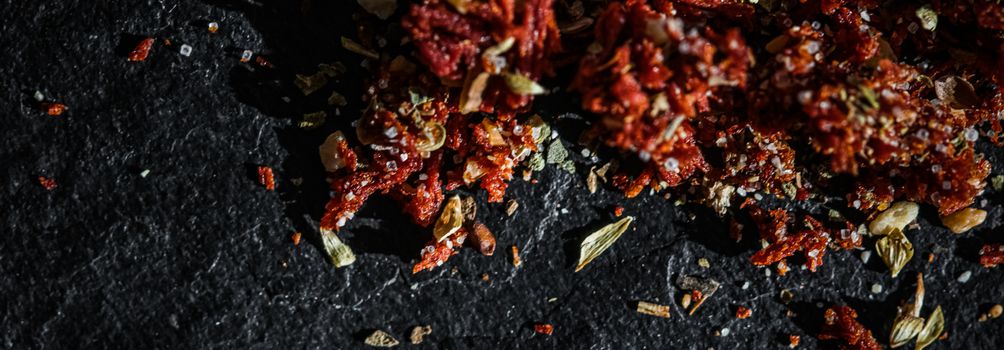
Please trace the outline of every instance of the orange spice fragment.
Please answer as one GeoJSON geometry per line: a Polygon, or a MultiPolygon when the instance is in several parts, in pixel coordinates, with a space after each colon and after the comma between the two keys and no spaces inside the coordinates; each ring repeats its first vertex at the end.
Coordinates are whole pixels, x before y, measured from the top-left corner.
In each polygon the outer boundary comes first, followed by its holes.
{"type": "Polygon", "coordinates": [[[59,116],[63,114],[66,110],[66,106],[61,103],[52,102],[50,103],[43,103],[42,105],[43,109],[45,109],[47,114],[51,116],[59,116]]]}
{"type": "Polygon", "coordinates": [[[542,324],[535,324],[534,327],[534,331],[539,334],[548,335],[552,335],[554,329],[553,325],[545,323],[540,323],[542,324]]]}
{"type": "Polygon", "coordinates": [[[292,243],[295,245],[299,245],[301,240],[302,235],[301,232],[294,232],[291,237],[292,243]]]}
{"type": "Polygon", "coordinates": [[[512,262],[513,266],[518,267],[522,265],[521,257],[520,259],[518,247],[514,244],[511,248],[512,254],[512,262]]]}
{"type": "Polygon", "coordinates": [[[623,216],[622,215],[625,209],[621,206],[616,206],[614,209],[614,215],[617,217],[623,216]]]}
{"type": "Polygon", "coordinates": [[[275,189],[275,185],[274,180],[272,168],[265,166],[259,166],[258,169],[259,181],[266,189],[270,191],[275,189]]]}
{"type": "Polygon", "coordinates": [[[50,191],[57,187],[57,184],[55,180],[43,176],[39,176],[38,179],[39,182],[46,190],[50,191]]]}
{"type": "Polygon", "coordinates": [[[789,343],[790,341],[789,348],[793,348],[797,347],[800,343],[800,336],[796,335],[789,335],[789,343]]]}
{"type": "Polygon", "coordinates": [[[745,319],[751,316],[752,312],[752,310],[748,308],[741,306],[737,308],[736,314],[736,318],[741,319],[745,319]]]}
{"type": "Polygon", "coordinates": [[[138,61],[142,61],[146,59],[152,46],[155,42],[154,38],[146,38],[141,41],[128,55],[128,61],[134,62],[138,61]]]}

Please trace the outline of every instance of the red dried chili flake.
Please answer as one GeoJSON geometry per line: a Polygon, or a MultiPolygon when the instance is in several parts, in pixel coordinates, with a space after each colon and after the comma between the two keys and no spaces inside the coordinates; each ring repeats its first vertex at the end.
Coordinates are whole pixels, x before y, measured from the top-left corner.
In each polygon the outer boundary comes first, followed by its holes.
{"type": "Polygon", "coordinates": [[[518,247],[514,244],[511,248],[512,258],[512,263],[514,267],[519,267],[522,265],[522,261],[520,257],[518,247]]]}
{"type": "Polygon", "coordinates": [[[845,306],[835,306],[826,310],[824,316],[824,324],[818,338],[822,340],[840,340],[844,342],[843,349],[878,350],[883,349],[874,338],[871,331],[867,329],[856,320],[857,316],[856,311],[849,307],[845,306]]]}
{"type": "Polygon", "coordinates": [[[261,55],[257,55],[254,60],[256,64],[262,67],[267,68],[271,68],[275,67],[273,65],[268,59],[261,55]]]}
{"type": "Polygon", "coordinates": [[[128,61],[144,61],[147,57],[152,46],[155,42],[155,38],[145,38],[137,44],[137,46],[129,53],[128,57],[128,61]]]}
{"type": "Polygon", "coordinates": [[[444,263],[461,248],[468,232],[465,228],[461,228],[448,237],[439,242],[433,241],[429,242],[421,251],[421,260],[413,266],[413,273],[417,273],[424,270],[430,270],[436,267],[440,266],[444,263]]]}
{"type": "Polygon", "coordinates": [[[258,169],[259,183],[264,186],[265,186],[266,190],[270,191],[275,189],[275,186],[272,168],[267,166],[259,166],[258,169]]]}
{"type": "MultiPolygon", "coordinates": [[[[831,232],[825,228],[821,222],[809,216],[804,216],[803,221],[804,228],[794,233],[779,235],[778,233],[787,232],[786,230],[782,231],[776,226],[765,234],[776,236],[776,240],[767,239],[768,246],[753,254],[751,260],[754,265],[765,266],[780,262],[801,250],[806,261],[804,266],[814,273],[818,267],[822,265],[822,260],[832,236],[831,232]]],[[[761,230],[762,238],[765,233],[761,230]]],[[[786,212],[783,217],[787,218],[786,212]]],[[[785,263],[784,268],[788,268],[785,263]]]]}
{"type": "Polygon", "coordinates": [[[302,236],[301,232],[294,232],[291,236],[291,240],[294,245],[297,246],[300,244],[301,240],[301,236],[302,236]]]}
{"type": "Polygon", "coordinates": [[[553,325],[546,323],[538,323],[533,326],[534,328],[534,332],[538,334],[547,335],[549,336],[553,334],[554,329],[553,325]]]}
{"type": "Polygon", "coordinates": [[[996,244],[988,244],[983,246],[979,252],[980,262],[984,267],[989,268],[994,267],[1000,264],[1004,263],[1004,245],[998,243],[996,244]]]}
{"type": "Polygon", "coordinates": [[[800,336],[796,335],[789,335],[789,348],[793,348],[797,347],[800,343],[800,336]]]}
{"type": "Polygon", "coordinates": [[[48,115],[53,116],[59,116],[63,114],[67,108],[64,104],[55,102],[47,102],[42,104],[42,108],[45,110],[48,115]]]}
{"type": "Polygon", "coordinates": [[[57,186],[57,185],[56,181],[50,178],[43,176],[39,176],[38,179],[39,184],[45,189],[49,191],[54,190],[57,186]]]}
{"type": "Polygon", "coordinates": [[[624,211],[624,207],[617,205],[619,206],[615,206],[613,212],[616,217],[621,217],[624,211]]]}
{"type": "Polygon", "coordinates": [[[736,314],[736,318],[741,319],[745,319],[751,316],[752,314],[752,310],[748,308],[741,306],[740,305],[737,309],[736,314]]]}

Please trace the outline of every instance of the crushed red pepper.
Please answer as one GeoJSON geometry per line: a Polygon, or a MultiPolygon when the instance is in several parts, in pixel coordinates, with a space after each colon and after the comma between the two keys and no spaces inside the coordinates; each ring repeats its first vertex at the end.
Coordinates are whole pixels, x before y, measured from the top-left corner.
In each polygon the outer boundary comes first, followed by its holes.
{"type": "Polygon", "coordinates": [[[751,316],[752,314],[752,310],[748,308],[741,306],[740,305],[737,309],[736,314],[736,318],[741,319],[745,319],[751,316]]]}
{"type": "Polygon", "coordinates": [[[267,166],[259,166],[258,169],[259,183],[264,186],[265,186],[266,190],[270,191],[275,189],[274,178],[272,168],[267,166]]]}
{"type": "Polygon", "coordinates": [[[66,108],[65,104],[54,102],[47,102],[42,104],[42,107],[46,112],[49,116],[60,116],[65,112],[66,108]]]}
{"type": "Polygon", "coordinates": [[[50,191],[56,188],[58,186],[57,185],[56,181],[50,178],[43,176],[39,176],[38,179],[39,184],[45,189],[45,190],[50,191]]]}
{"type": "Polygon", "coordinates": [[[155,42],[155,38],[145,38],[138,43],[135,47],[128,55],[128,61],[144,61],[147,57],[152,47],[155,42]]]}
{"type": "Polygon", "coordinates": [[[866,328],[856,320],[857,316],[856,311],[847,306],[835,306],[826,310],[824,316],[824,323],[818,338],[822,340],[842,340],[841,349],[856,350],[881,350],[882,348],[874,338],[871,331],[866,328]]]}
{"type": "Polygon", "coordinates": [[[544,335],[548,335],[548,336],[553,334],[554,329],[553,325],[545,323],[534,324],[534,332],[540,334],[544,335]]]}
{"type": "Polygon", "coordinates": [[[988,244],[983,246],[979,252],[980,262],[984,267],[988,268],[995,267],[1000,264],[1004,263],[1004,245],[998,243],[996,244],[988,244]]]}

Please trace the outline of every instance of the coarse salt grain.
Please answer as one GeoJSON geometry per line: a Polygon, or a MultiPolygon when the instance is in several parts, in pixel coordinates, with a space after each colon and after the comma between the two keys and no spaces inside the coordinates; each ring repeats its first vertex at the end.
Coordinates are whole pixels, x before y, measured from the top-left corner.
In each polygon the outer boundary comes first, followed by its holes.
{"type": "Polygon", "coordinates": [[[958,276],[957,281],[957,282],[961,283],[965,283],[968,282],[972,275],[971,271],[966,271],[964,272],[958,276]]]}

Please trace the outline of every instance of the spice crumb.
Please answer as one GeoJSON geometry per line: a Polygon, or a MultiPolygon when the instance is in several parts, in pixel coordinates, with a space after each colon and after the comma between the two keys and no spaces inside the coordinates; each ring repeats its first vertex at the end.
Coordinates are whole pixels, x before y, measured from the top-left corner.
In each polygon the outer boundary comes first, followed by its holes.
{"type": "Polygon", "coordinates": [[[519,206],[519,204],[516,200],[512,199],[508,201],[506,209],[507,216],[511,216],[515,213],[519,206]]]}
{"type": "Polygon", "coordinates": [[[412,344],[421,344],[426,336],[432,333],[432,328],[428,324],[424,326],[417,326],[413,328],[410,334],[409,339],[412,344]]]}
{"type": "Polygon", "coordinates": [[[534,327],[534,332],[544,335],[552,335],[554,329],[553,325],[545,323],[541,323],[539,324],[535,324],[534,327]]]}
{"type": "Polygon", "coordinates": [[[145,178],[150,174],[151,170],[149,169],[143,169],[145,170],[141,171],[139,175],[143,178],[145,178]]]}
{"type": "Polygon", "coordinates": [[[876,283],[871,286],[871,293],[874,294],[878,294],[882,292],[883,288],[884,287],[880,284],[876,283]]]}
{"type": "Polygon", "coordinates": [[[639,313],[654,316],[665,318],[670,318],[669,306],[652,303],[644,301],[639,301],[637,305],[636,311],[639,313]]]}
{"type": "Polygon", "coordinates": [[[994,304],[990,309],[988,313],[989,317],[995,319],[1001,316],[1004,311],[1004,307],[1000,304],[994,304]]]}
{"type": "Polygon", "coordinates": [[[798,346],[800,342],[800,336],[796,335],[789,335],[789,348],[794,348],[798,346]]]}
{"type": "Polygon", "coordinates": [[[745,319],[750,317],[752,313],[752,310],[743,306],[739,306],[736,312],[736,318],[741,319],[745,319]]]}
{"type": "Polygon", "coordinates": [[[367,345],[375,347],[393,347],[399,345],[399,341],[394,338],[386,332],[381,330],[376,330],[365,339],[364,342],[367,345]]]}
{"type": "Polygon", "coordinates": [[[705,258],[699,258],[697,262],[699,266],[700,266],[703,268],[710,268],[710,262],[705,258]]]}
{"type": "Polygon", "coordinates": [[[272,168],[265,166],[259,166],[258,169],[259,181],[266,189],[270,191],[275,189],[274,178],[272,168]]]}
{"type": "Polygon", "coordinates": [[[50,191],[56,188],[57,184],[55,180],[43,176],[39,176],[38,179],[39,183],[42,187],[48,191],[50,191]]]}
{"type": "Polygon", "coordinates": [[[522,262],[519,253],[518,247],[514,244],[511,248],[512,254],[512,262],[513,266],[519,268],[522,264],[522,262]]]}
{"type": "Polygon", "coordinates": [[[291,237],[291,240],[294,245],[297,246],[300,244],[302,235],[301,232],[294,232],[291,237]]]}

